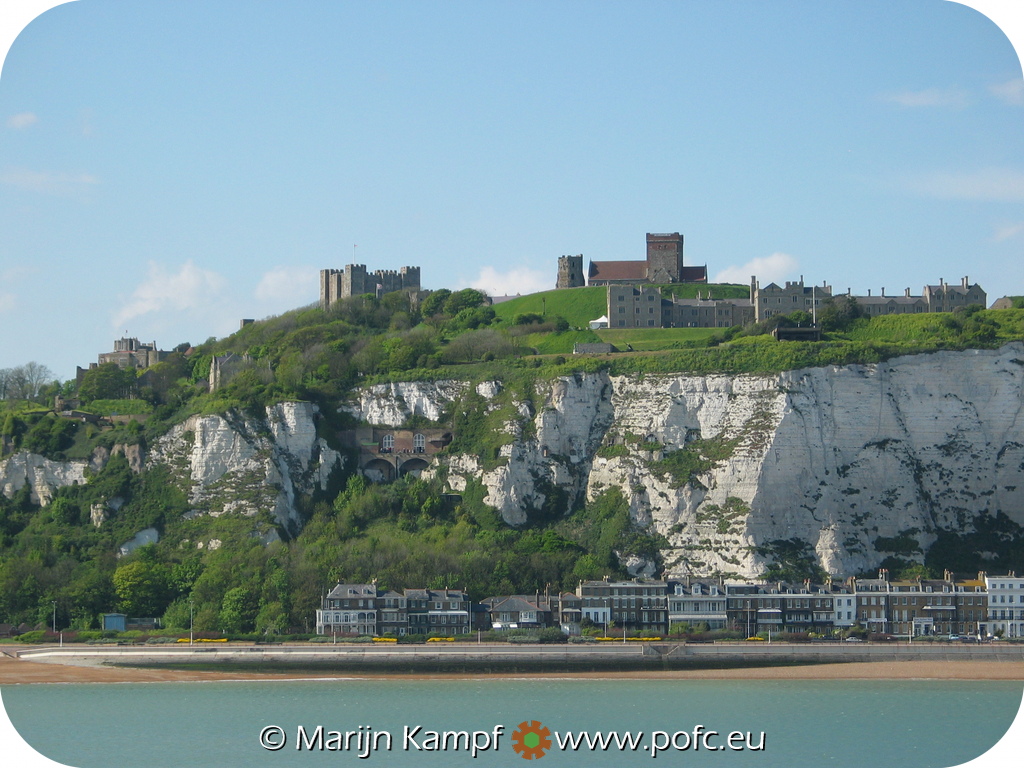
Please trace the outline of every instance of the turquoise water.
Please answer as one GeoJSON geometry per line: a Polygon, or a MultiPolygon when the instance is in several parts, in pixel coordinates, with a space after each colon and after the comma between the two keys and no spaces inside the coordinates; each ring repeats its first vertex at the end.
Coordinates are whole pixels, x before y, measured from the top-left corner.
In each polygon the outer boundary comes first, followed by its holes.
{"type": "Polygon", "coordinates": [[[35,685],[3,686],[2,698],[11,721],[26,740],[47,757],[82,768],[117,765],[218,766],[318,766],[322,765],[433,766],[527,766],[513,750],[511,734],[522,721],[536,720],[552,732],[553,747],[544,754],[541,766],[631,766],[651,763],[652,731],[666,745],[676,732],[677,747],[659,753],[654,764],[783,767],[868,765],[918,768],[956,765],[978,756],[1003,736],[1021,705],[1022,685],[1018,682],[903,681],[523,680],[371,680],[35,685]],[[639,750],[602,749],[559,750],[555,733],[609,731],[642,732],[639,750]],[[479,731],[477,745],[492,747],[473,758],[464,739],[444,750],[428,751],[430,730],[479,731]],[[269,752],[258,743],[262,728],[281,726],[288,741],[283,749],[269,752]],[[296,750],[301,725],[309,740],[318,725],[324,726],[324,751],[296,750]],[[726,735],[741,731],[737,744],[745,745],[748,730],[755,747],[764,731],[764,750],[729,750],[726,735]],[[347,749],[331,750],[330,731],[358,733],[347,749]],[[698,724],[719,735],[697,738],[699,749],[693,750],[693,731],[698,724]],[[363,750],[367,733],[377,733],[377,751],[363,750]],[[403,728],[420,725],[422,729],[406,743],[403,728]],[[493,731],[497,725],[505,726],[493,750],[493,731]],[[392,749],[387,751],[383,731],[392,735],[392,749]],[[726,747],[712,753],[706,746],[726,747]]]}

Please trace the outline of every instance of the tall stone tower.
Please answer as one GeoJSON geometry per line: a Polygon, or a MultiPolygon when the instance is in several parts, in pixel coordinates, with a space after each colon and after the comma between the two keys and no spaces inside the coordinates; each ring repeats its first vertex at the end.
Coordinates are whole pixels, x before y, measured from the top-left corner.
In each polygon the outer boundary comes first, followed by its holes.
{"type": "Polygon", "coordinates": [[[680,283],[683,269],[683,237],[679,232],[666,234],[657,234],[647,233],[647,282],[655,284],[680,283]]]}
{"type": "Polygon", "coordinates": [[[320,272],[320,307],[325,310],[341,298],[341,290],[343,270],[333,269],[322,269],[320,272]]]}
{"type": "Polygon", "coordinates": [[[585,286],[585,280],[583,272],[583,254],[573,256],[565,255],[559,257],[558,262],[558,272],[557,276],[556,289],[579,287],[585,286]]]}

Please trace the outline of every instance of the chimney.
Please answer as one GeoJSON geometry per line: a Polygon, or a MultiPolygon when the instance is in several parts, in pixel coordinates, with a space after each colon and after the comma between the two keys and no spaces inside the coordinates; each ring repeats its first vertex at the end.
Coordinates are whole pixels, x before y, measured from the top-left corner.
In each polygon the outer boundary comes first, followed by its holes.
{"type": "Polygon", "coordinates": [[[906,287],[908,288],[905,288],[905,297],[909,298],[910,296],[910,287],[906,287]]]}
{"type": "Polygon", "coordinates": [[[869,298],[871,295],[871,289],[868,289],[867,294],[869,298]]]}
{"type": "Polygon", "coordinates": [[[885,289],[884,285],[881,289],[881,296],[884,297],[885,297],[885,289]]]}
{"type": "Polygon", "coordinates": [[[968,287],[968,276],[964,276],[962,279],[962,287],[965,289],[969,288],[968,287]]]}
{"type": "Polygon", "coordinates": [[[983,571],[979,571],[978,574],[978,581],[983,581],[987,578],[987,573],[983,571]]]}

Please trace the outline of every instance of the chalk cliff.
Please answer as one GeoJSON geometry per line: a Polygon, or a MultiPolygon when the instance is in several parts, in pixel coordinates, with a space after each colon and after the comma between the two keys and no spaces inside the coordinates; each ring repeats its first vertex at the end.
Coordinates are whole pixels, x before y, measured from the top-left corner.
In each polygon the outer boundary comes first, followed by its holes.
{"type": "MultiPolygon", "coordinates": [[[[316,435],[316,407],[308,403],[284,402],[267,408],[265,418],[245,418],[234,415],[192,416],[152,444],[145,458],[137,446],[115,446],[114,452],[124,452],[134,472],[158,464],[168,465],[175,480],[187,491],[196,512],[218,515],[231,510],[254,516],[259,510],[271,510],[280,524],[297,526],[298,520],[295,504],[297,495],[326,489],[331,473],[342,466],[343,458],[316,435]]],[[[111,453],[99,447],[90,461],[57,462],[34,454],[20,453],[0,462],[0,490],[9,497],[28,483],[34,501],[46,506],[59,486],[87,482],[87,470],[100,471],[111,453]]],[[[102,516],[94,511],[93,518],[102,524],[102,516]]]]}
{"type": "MultiPolygon", "coordinates": [[[[400,382],[359,389],[345,409],[363,423],[396,427],[414,420],[447,421],[471,408],[490,415],[491,451],[458,449],[459,434],[450,451],[435,455],[427,473],[442,477],[453,492],[464,491],[470,481],[483,482],[486,498],[510,525],[522,525],[555,499],[565,512],[613,487],[620,489],[635,521],[666,538],[663,559],[669,575],[724,573],[750,577],[764,573],[779,542],[790,542],[837,576],[870,570],[890,555],[920,561],[940,531],[970,532],[981,518],[1002,513],[1024,526],[1024,345],[1015,342],[1000,349],[937,353],[899,358],[880,364],[800,370],[767,375],[636,375],[580,374],[535,382],[525,391],[512,382],[400,382]]],[[[307,403],[279,403],[258,419],[229,414],[190,417],[143,451],[121,447],[134,471],[162,463],[186,491],[196,513],[271,511],[282,525],[297,528],[296,497],[323,489],[344,460],[316,432],[316,407],[307,403]]],[[[99,449],[89,462],[58,462],[23,452],[0,462],[0,490],[9,497],[28,484],[35,502],[48,505],[57,487],[84,482],[110,458],[99,449]]],[[[630,569],[649,573],[652,564],[632,559],[630,569]]],[[[93,524],[102,525],[106,510],[92,509],[93,524]]]]}
{"type": "Polygon", "coordinates": [[[457,493],[472,478],[485,483],[487,499],[511,525],[522,525],[554,489],[562,490],[568,506],[615,486],[628,498],[633,519],[663,535],[671,545],[662,552],[670,575],[727,573],[758,576],[772,560],[772,543],[795,540],[830,573],[840,575],[869,570],[890,554],[920,561],[940,530],[970,531],[977,517],[1001,512],[1024,525],[1024,346],[1016,342],[997,350],[977,350],[902,357],[879,364],[800,370],[768,375],[635,375],[582,374],[539,383],[531,399],[506,392],[500,382],[483,382],[474,388],[459,382],[392,384],[362,391],[349,410],[371,424],[397,426],[412,414],[440,413],[474,391],[495,410],[500,402],[519,415],[501,424],[510,437],[490,466],[476,453],[441,456],[434,468],[457,493]]]}

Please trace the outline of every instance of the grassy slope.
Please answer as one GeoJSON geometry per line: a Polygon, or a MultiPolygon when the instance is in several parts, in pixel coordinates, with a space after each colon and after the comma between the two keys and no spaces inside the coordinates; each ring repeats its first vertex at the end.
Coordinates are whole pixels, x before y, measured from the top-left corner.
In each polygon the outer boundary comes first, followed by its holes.
{"type": "Polygon", "coordinates": [[[649,351],[667,349],[685,342],[699,342],[722,330],[715,328],[678,328],[656,329],[604,329],[597,331],[597,335],[604,341],[611,343],[624,352],[628,343],[636,350],[649,351]]]}
{"type": "Polygon", "coordinates": [[[571,289],[547,291],[528,295],[497,304],[494,308],[496,316],[509,322],[516,314],[534,313],[550,316],[562,316],[574,327],[586,328],[589,322],[605,314],[607,304],[605,287],[584,287],[571,289]]]}
{"type": "MultiPolygon", "coordinates": [[[[835,336],[855,341],[893,343],[926,344],[939,342],[948,343],[955,342],[960,336],[959,326],[955,315],[948,313],[924,313],[915,315],[898,315],[874,317],[868,322],[860,321],[849,331],[835,336]]],[[[1024,334],[1024,310],[1010,309],[1006,310],[984,310],[977,313],[977,319],[996,324],[998,330],[998,339],[1006,340],[1020,339],[1024,334]]]]}

